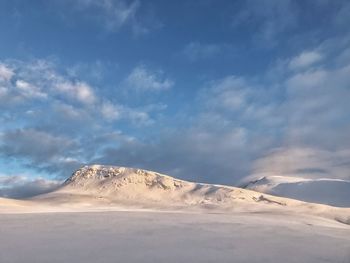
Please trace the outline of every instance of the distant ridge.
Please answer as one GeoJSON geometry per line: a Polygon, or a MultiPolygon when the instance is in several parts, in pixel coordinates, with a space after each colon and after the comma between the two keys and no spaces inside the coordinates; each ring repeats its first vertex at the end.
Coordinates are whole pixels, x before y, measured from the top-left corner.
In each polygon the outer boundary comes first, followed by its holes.
{"type": "Polygon", "coordinates": [[[341,207],[350,207],[350,181],[338,179],[325,178],[313,179],[308,179],[300,177],[286,176],[262,176],[255,179],[248,180],[241,185],[241,187],[262,193],[296,199],[308,202],[318,203],[341,207]]]}

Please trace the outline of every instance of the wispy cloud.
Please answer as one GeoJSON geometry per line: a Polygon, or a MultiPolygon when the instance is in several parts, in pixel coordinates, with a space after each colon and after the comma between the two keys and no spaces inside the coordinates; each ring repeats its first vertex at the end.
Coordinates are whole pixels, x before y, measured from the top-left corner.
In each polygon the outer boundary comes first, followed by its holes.
{"type": "Polygon", "coordinates": [[[5,64],[1,63],[0,66],[0,81],[9,81],[11,79],[14,74],[13,70],[10,68],[5,64]]]}
{"type": "Polygon", "coordinates": [[[192,42],[188,44],[184,48],[183,52],[186,57],[187,57],[192,61],[194,61],[202,59],[206,59],[211,58],[217,55],[221,52],[222,48],[220,45],[216,44],[205,44],[198,42],[192,42]]]}
{"type": "Polygon", "coordinates": [[[97,99],[92,88],[86,83],[78,81],[79,82],[65,82],[63,81],[59,83],[58,82],[55,88],[56,91],[65,95],[66,96],[74,99],[85,104],[93,104],[97,99]]]}
{"type": "Polygon", "coordinates": [[[161,91],[171,89],[174,85],[174,81],[170,79],[165,77],[163,71],[159,70],[152,70],[143,65],[141,65],[134,68],[128,76],[125,81],[128,88],[141,92],[148,91],[161,91]]]}
{"type": "Polygon", "coordinates": [[[130,27],[132,31],[135,36],[143,35],[148,33],[152,30],[159,27],[160,23],[155,17],[153,13],[147,12],[143,15],[140,15],[142,4],[145,4],[137,0],[133,1],[115,0],[104,0],[100,1],[88,0],[79,0],[73,2],[78,6],[78,10],[85,12],[86,15],[96,19],[102,23],[108,31],[113,32],[119,31],[124,27],[130,27]]]}
{"type": "Polygon", "coordinates": [[[272,47],[277,45],[280,38],[278,37],[283,34],[284,34],[294,28],[298,22],[298,14],[296,6],[293,1],[288,0],[284,1],[272,0],[265,0],[259,1],[247,0],[249,1],[244,1],[238,13],[234,15],[232,22],[233,28],[243,29],[254,28],[255,35],[253,35],[253,40],[255,45],[259,46],[272,47]]]}
{"type": "Polygon", "coordinates": [[[296,57],[291,60],[289,64],[290,69],[294,70],[301,69],[308,67],[318,62],[323,58],[322,56],[319,52],[315,51],[305,51],[296,57]]]}

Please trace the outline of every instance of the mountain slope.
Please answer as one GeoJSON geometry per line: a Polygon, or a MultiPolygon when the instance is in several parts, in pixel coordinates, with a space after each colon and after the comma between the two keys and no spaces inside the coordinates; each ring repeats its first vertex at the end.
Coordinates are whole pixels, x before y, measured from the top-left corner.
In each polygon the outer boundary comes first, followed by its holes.
{"type": "Polygon", "coordinates": [[[220,185],[204,184],[184,181],[154,172],[138,169],[121,167],[93,165],[83,167],[75,172],[61,187],[54,191],[21,201],[12,200],[11,202],[0,200],[0,212],[30,212],[90,211],[143,210],[172,211],[205,212],[212,211],[216,213],[234,213],[238,212],[253,213],[287,214],[323,217],[350,225],[350,208],[339,208],[317,204],[307,203],[291,199],[274,196],[240,188],[220,185]]]}
{"type": "Polygon", "coordinates": [[[257,179],[246,182],[241,186],[244,188],[268,194],[290,198],[296,199],[308,202],[320,203],[334,206],[345,207],[350,207],[350,181],[335,179],[307,179],[299,177],[275,176],[264,176],[257,179]]]}

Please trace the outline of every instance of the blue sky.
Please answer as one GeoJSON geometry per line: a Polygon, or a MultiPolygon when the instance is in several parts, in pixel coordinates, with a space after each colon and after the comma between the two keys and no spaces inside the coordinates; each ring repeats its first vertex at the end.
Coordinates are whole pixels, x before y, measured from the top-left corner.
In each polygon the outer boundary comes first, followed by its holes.
{"type": "Polygon", "coordinates": [[[74,170],[84,164],[97,163],[138,167],[154,170],[185,179],[214,183],[235,184],[250,174],[273,174],[350,179],[350,105],[350,5],[348,1],[312,0],[301,1],[254,0],[228,1],[159,1],[93,0],[5,1],[0,2],[0,185],[7,189],[30,184],[35,191],[68,177],[74,170]]]}

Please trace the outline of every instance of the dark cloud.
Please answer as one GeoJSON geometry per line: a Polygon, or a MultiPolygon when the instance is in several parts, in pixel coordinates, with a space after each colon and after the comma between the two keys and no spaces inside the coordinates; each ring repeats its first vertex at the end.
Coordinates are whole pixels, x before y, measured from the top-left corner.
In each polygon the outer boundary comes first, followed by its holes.
{"type": "Polygon", "coordinates": [[[34,179],[32,180],[26,177],[22,176],[0,176],[0,196],[8,198],[25,198],[49,192],[56,189],[61,185],[61,181],[57,181],[40,178],[34,179]]]}
{"type": "Polygon", "coordinates": [[[0,153],[3,158],[10,158],[22,160],[27,166],[60,174],[66,174],[64,173],[74,168],[80,167],[81,163],[73,157],[77,155],[77,143],[72,139],[48,133],[47,132],[33,129],[19,129],[17,130],[5,132],[1,135],[0,148],[0,153]]]}
{"type": "Polygon", "coordinates": [[[255,146],[248,150],[245,131],[244,130],[236,129],[220,132],[211,132],[193,128],[174,132],[170,135],[165,135],[158,141],[151,144],[132,141],[124,143],[118,147],[109,147],[104,150],[99,158],[95,159],[94,162],[99,163],[132,166],[159,171],[177,177],[185,179],[204,182],[233,184],[238,179],[249,174],[250,165],[256,149],[255,146]]]}

